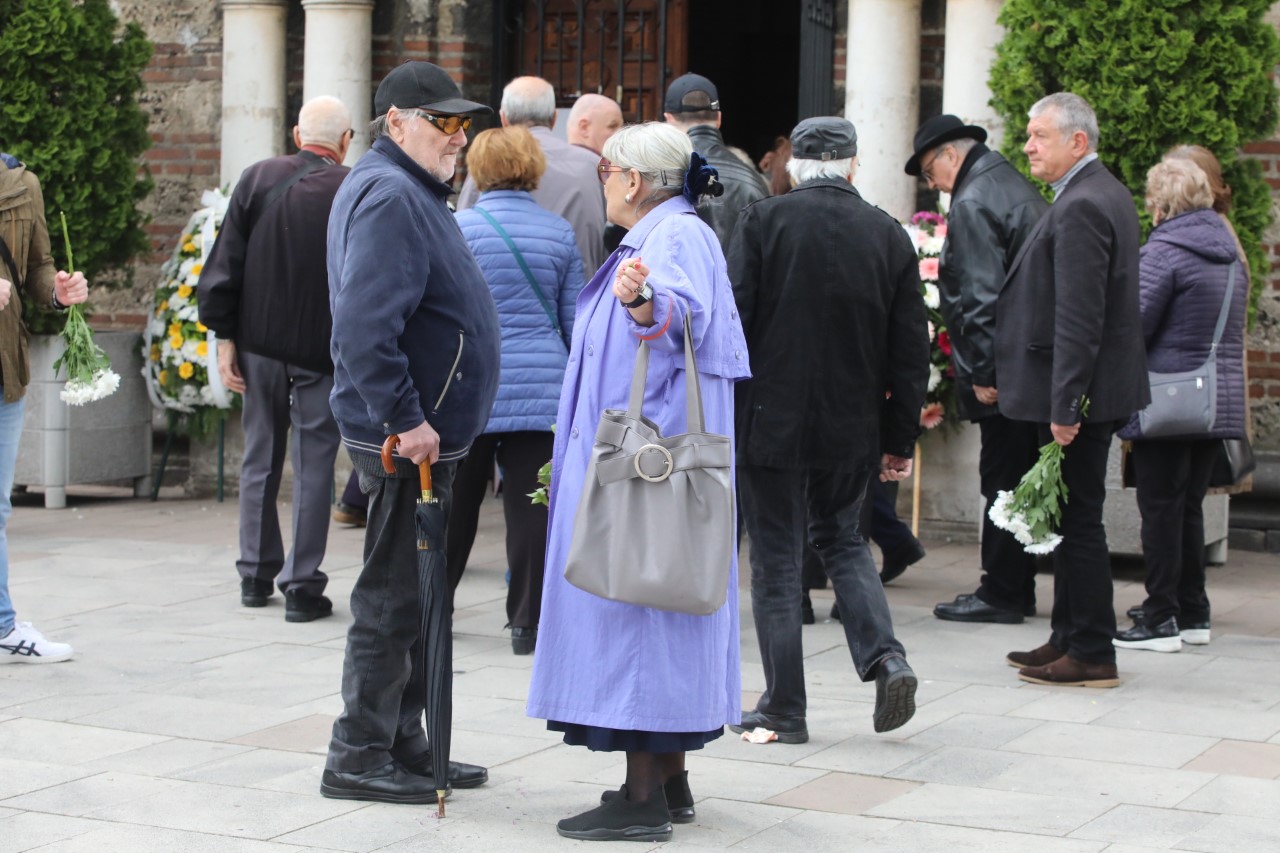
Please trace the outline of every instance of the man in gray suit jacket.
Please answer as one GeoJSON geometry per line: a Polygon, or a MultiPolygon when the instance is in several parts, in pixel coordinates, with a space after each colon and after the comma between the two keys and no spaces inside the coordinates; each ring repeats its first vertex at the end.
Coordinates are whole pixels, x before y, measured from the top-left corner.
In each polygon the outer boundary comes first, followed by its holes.
{"type": "Polygon", "coordinates": [[[1055,441],[1065,448],[1062,473],[1071,498],[1062,508],[1061,543],[1054,553],[1055,593],[1050,641],[1031,652],[1011,652],[1007,662],[1020,668],[1019,678],[1035,683],[1111,688],[1119,684],[1112,641],[1116,631],[1110,563],[1102,519],[1108,451],[1114,430],[1150,401],[1138,297],[1140,230],[1132,194],[1097,161],[1098,128],[1095,112],[1083,98],[1071,93],[1055,93],[1031,107],[1025,147],[1033,176],[1054,186],[1055,199],[1013,261],[997,303],[996,372],[999,411],[1009,418],[1038,423],[1042,442],[1055,441]]]}

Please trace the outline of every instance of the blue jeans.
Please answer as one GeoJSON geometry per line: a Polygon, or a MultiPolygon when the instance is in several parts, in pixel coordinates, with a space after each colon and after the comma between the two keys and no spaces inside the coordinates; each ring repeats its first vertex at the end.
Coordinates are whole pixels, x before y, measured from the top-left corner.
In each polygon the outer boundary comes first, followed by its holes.
{"type": "Polygon", "coordinates": [[[7,525],[11,512],[11,501],[10,496],[13,484],[18,446],[22,429],[25,398],[12,403],[3,402],[3,385],[0,385],[0,636],[7,634],[14,627],[15,613],[8,590],[9,567],[7,537],[7,525]]]}

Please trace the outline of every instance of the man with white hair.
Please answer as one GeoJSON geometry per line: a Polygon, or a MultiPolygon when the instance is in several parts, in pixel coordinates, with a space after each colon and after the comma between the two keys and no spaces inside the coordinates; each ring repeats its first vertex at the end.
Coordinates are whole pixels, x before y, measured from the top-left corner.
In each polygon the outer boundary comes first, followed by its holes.
{"type": "Polygon", "coordinates": [[[578,97],[568,115],[567,139],[571,144],[586,148],[599,157],[602,153],[604,144],[624,123],[621,108],[615,100],[600,94],[588,93],[578,97]]]}
{"type": "MultiPolygon", "coordinates": [[[[532,191],[533,198],[542,207],[567,219],[573,228],[586,275],[590,278],[604,261],[604,230],[606,221],[604,199],[596,168],[599,163],[598,155],[556,137],[552,132],[556,119],[556,101],[554,89],[548,81],[537,77],[525,76],[513,79],[504,89],[499,114],[502,126],[522,126],[528,129],[540,146],[546,160],[546,169],[537,188],[532,191]]],[[[474,181],[468,176],[459,195],[456,209],[464,210],[475,206],[480,196],[474,181]]]]}
{"type": "Polygon", "coordinates": [[[928,336],[915,250],[899,223],[862,199],[853,186],[857,150],[855,126],[843,118],[825,117],[802,120],[791,134],[792,155],[787,167],[795,186],[789,193],[760,201],[744,209],[729,247],[728,270],[747,341],[752,377],[737,390],[737,472],[744,522],[751,541],[752,605],[767,686],[755,709],[744,711],[740,730],[766,728],[783,744],[808,741],[801,629],[801,569],[806,538],[815,550],[832,582],[855,669],[863,681],[876,680],[877,695],[873,721],[877,733],[898,728],[914,715],[917,680],[893,631],[886,598],[870,551],[859,531],[859,511],[871,480],[896,481],[909,476],[929,371],[928,336]]]}
{"type": "Polygon", "coordinates": [[[1111,568],[1103,521],[1106,470],[1113,433],[1151,400],[1139,303],[1140,226],[1131,192],[1097,160],[1098,126],[1093,108],[1079,95],[1062,91],[1039,100],[1030,110],[1025,146],[1032,176],[1051,185],[1056,198],[1015,255],[996,304],[995,379],[1000,413],[1013,420],[1036,423],[1041,443],[1055,442],[1064,448],[1061,474],[1070,498],[1062,504],[1061,543],[1054,551],[1055,594],[1049,641],[1032,651],[1010,653],[1005,662],[1020,668],[1019,677],[1031,683],[1107,688],[1119,685],[1113,641],[1116,631],[1111,568]]]}
{"type": "Polygon", "coordinates": [[[349,170],[342,163],[353,135],[349,112],[339,99],[324,95],[304,103],[292,135],[299,153],[264,160],[246,169],[235,186],[220,232],[202,272],[198,289],[199,319],[217,335],[217,372],[228,389],[243,394],[244,453],[239,484],[241,603],[247,607],[264,607],[277,584],[284,594],[287,622],[306,622],[332,614],[332,602],[323,593],[328,577],[319,569],[326,550],[334,463],[339,443],[338,428],[328,405],[334,371],[328,348],[331,326],[324,252],[329,211],[339,187],[349,170]],[[276,504],[287,447],[290,443],[294,478],[291,549],[284,551],[276,504]]]}

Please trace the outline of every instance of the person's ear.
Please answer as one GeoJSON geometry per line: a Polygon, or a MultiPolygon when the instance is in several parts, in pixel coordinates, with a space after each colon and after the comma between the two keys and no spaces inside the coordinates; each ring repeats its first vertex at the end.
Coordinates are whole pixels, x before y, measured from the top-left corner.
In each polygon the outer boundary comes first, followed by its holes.
{"type": "Polygon", "coordinates": [[[717,111],[716,116],[716,127],[718,130],[721,126],[722,116],[721,112],[717,111]]]}
{"type": "Polygon", "coordinates": [[[505,128],[511,126],[504,111],[499,110],[499,114],[500,122],[501,126],[505,128]]]}
{"type": "Polygon", "coordinates": [[[1072,139],[1071,143],[1073,152],[1078,152],[1081,158],[1088,152],[1088,138],[1084,131],[1075,131],[1072,135],[1072,139]]]}
{"type": "Polygon", "coordinates": [[[296,148],[300,151],[302,148],[302,143],[299,126],[295,125],[292,130],[292,138],[296,148]]]}
{"type": "Polygon", "coordinates": [[[628,171],[627,176],[628,183],[627,190],[627,194],[633,197],[637,196],[643,182],[643,180],[638,170],[633,168],[628,171]]]}

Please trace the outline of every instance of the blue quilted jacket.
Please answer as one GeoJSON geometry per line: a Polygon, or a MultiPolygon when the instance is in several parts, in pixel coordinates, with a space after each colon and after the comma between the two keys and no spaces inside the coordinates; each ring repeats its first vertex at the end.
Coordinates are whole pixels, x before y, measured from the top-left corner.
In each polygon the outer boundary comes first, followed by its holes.
{"type": "Polygon", "coordinates": [[[1231,438],[1244,436],[1244,402],[1246,391],[1243,372],[1244,334],[1249,278],[1237,257],[1236,241],[1219,215],[1210,209],[1186,212],[1155,227],[1141,251],[1140,304],[1149,370],[1165,374],[1194,370],[1208,358],[1216,323],[1226,294],[1229,264],[1235,264],[1236,276],[1229,315],[1217,352],[1218,402],[1213,438],[1231,438]]]}
{"type": "Polygon", "coordinates": [[[495,190],[484,193],[476,203],[501,224],[522,254],[559,322],[563,339],[555,331],[549,317],[507,245],[483,215],[473,208],[459,212],[456,219],[488,284],[498,310],[501,338],[501,359],[499,391],[484,432],[549,431],[554,423],[568,356],[567,344],[572,332],[576,296],[585,284],[583,267],[571,225],[565,219],[538,206],[528,191],[495,190]]]}

